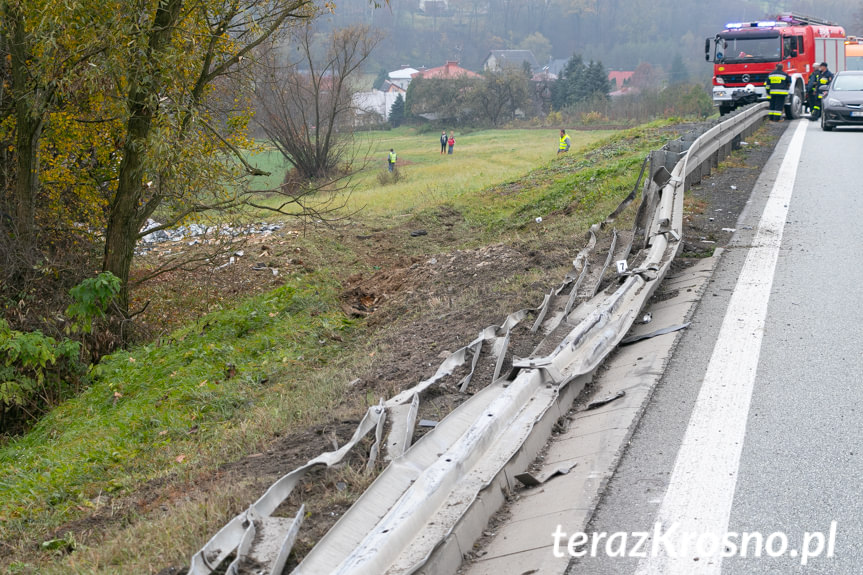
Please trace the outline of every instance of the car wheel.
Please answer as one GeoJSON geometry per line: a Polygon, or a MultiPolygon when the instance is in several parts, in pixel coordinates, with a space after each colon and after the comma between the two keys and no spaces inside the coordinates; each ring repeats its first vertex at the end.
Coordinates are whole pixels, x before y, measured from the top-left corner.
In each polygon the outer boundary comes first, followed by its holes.
{"type": "Polygon", "coordinates": [[[821,126],[823,131],[827,131],[828,132],[833,130],[833,125],[828,124],[825,119],[825,116],[822,110],[821,121],[821,126]]]}
{"type": "Polygon", "coordinates": [[[793,93],[789,95],[790,100],[789,104],[785,106],[785,114],[788,120],[798,119],[802,116],[803,110],[803,91],[802,86],[798,83],[795,87],[793,93]]]}

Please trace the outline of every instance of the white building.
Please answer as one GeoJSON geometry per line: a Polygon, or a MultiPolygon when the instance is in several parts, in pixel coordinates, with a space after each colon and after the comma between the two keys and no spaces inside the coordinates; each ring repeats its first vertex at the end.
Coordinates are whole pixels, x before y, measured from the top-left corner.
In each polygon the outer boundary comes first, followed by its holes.
{"type": "Polygon", "coordinates": [[[405,67],[389,73],[388,76],[390,83],[398,87],[402,90],[406,91],[408,86],[410,83],[412,75],[416,74],[419,70],[409,67],[405,67]]]}
{"type": "Polygon", "coordinates": [[[404,91],[400,90],[383,91],[377,90],[373,90],[368,92],[359,92],[353,95],[353,103],[358,112],[358,116],[376,115],[380,117],[379,122],[387,121],[393,104],[400,93],[404,99],[404,91]]]}

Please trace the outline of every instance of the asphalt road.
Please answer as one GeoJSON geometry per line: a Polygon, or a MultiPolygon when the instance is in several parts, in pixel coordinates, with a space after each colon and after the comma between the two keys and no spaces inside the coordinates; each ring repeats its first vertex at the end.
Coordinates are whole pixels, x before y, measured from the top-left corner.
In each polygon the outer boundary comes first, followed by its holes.
{"type": "Polygon", "coordinates": [[[731,246],[726,250],[713,279],[610,484],[585,536],[597,544],[572,547],[583,556],[571,562],[568,573],[589,575],[634,574],[805,574],[857,575],[863,572],[863,346],[861,341],[863,277],[863,130],[822,132],[817,124],[803,120],[790,124],[756,186],[731,246]],[[653,534],[639,550],[634,548],[644,532],[653,534]]]}

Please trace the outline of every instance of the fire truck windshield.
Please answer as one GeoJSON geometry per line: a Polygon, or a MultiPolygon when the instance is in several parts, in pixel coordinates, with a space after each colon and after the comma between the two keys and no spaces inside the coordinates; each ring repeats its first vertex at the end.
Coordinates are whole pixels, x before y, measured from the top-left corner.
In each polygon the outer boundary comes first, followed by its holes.
{"type": "Polygon", "coordinates": [[[780,61],[781,43],[777,33],[768,35],[763,33],[758,35],[748,34],[720,34],[716,41],[715,56],[715,62],[720,63],[767,62],[780,61]]]}

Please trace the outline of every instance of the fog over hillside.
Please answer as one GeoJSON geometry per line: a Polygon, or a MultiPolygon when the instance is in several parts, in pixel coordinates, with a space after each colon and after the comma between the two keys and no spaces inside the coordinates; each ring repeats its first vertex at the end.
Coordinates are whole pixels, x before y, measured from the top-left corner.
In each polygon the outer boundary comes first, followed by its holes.
{"type": "Polygon", "coordinates": [[[849,32],[863,35],[863,8],[858,0],[800,0],[787,2],[734,0],[708,2],[704,0],[395,0],[375,8],[366,0],[339,0],[333,17],[327,18],[325,26],[336,27],[362,22],[380,30],[387,36],[374,55],[368,70],[393,69],[403,64],[414,66],[439,66],[447,60],[456,60],[469,69],[478,70],[491,49],[531,49],[542,64],[550,59],[566,59],[578,52],[586,59],[601,60],[608,69],[632,70],[641,62],[648,62],[656,68],[667,71],[676,57],[681,57],[693,79],[708,78],[711,72],[703,57],[704,39],[720,30],[726,22],[762,19],[784,11],[792,11],[838,22],[849,32]]]}

